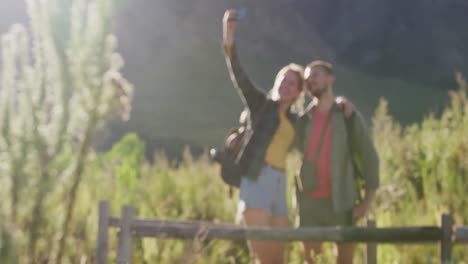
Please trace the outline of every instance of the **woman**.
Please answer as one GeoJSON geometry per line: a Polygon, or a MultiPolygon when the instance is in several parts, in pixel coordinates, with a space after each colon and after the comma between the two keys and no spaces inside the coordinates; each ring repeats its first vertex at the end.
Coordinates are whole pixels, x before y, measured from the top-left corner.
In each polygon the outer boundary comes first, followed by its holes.
{"type": "MultiPolygon", "coordinates": [[[[253,125],[251,138],[241,151],[238,161],[244,175],[241,180],[240,191],[239,211],[242,213],[247,226],[288,227],[288,212],[286,200],[286,187],[287,181],[285,173],[285,164],[288,151],[293,142],[295,136],[294,125],[296,117],[292,110],[295,104],[300,104],[303,93],[303,68],[295,64],[290,64],[284,67],[278,72],[272,89],[268,94],[255,87],[245,74],[239,63],[234,45],[234,37],[237,14],[235,10],[227,10],[223,19],[223,38],[226,60],[232,81],[241,94],[241,98],[251,113],[251,120],[253,125]]],[[[284,247],[280,242],[249,241],[249,247],[256,258],[262,263],[282,263],[284,247]]]]}

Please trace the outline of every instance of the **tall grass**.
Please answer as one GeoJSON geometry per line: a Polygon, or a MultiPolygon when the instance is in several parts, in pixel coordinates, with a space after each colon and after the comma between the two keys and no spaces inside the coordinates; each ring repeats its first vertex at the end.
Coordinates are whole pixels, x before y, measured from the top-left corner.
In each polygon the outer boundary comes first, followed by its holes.
{"type": "MultiPolygon", "coordinates": [[[[70,225],[70,239],[64,253],[64,259],[71,264],[85,259],[92,261],[94,255],[97,224],[97,204],[99,200],[106,199],[111,201],[113,215],[119,215],[121,205],[128,204],[137,208],[137,216],[143,218],[185,220],[203,220],[218,223],[235,223],[237,195],[229,199],[228,190],[220,178],[217,165],[210,163],[206,155],[194,159],[187,149],[183,161],[176,164],[170,161],[162,154],[156,154],[152,162],[144,160],[145,145],[135,134],[128,134],[107,153],[94,153],[86,166],[81,187],[77,195],[75,215],[70,225]]],[[[453,214],[457,225],[468,224],[465,194],[467,188],[468,140],[465,135],[468,127],[466,85],[460,80],[460,89],[451,93],[452,101],[440,117],[428,116],[421,123],[403,127],[388,114],[386,101],[382,100],[373,120],[373,136],[380,157],[382,184],[370,215],[377,220],[377,226],[396,226],[439,225],[440,215],[448,212],[453,214]]],[[[134,245],[134,258],[136,262],[157,263],[249,263],[248,251],[244,241],[139,239],[134,245]]],[[[380,263],[438,263],[438,245],[380,245],[378,258],[380,263]]],[[[69,179],[65,178],[57,184],[57,189],[48,199],[44,209],[47,224],[42,231],[41,246],[53,241],[55,232],[58,227],[55,220],[64,218],[63,195],[67,190],[64,185],[69,179]]],[[[11,231],[8,226],[2,225],[1,257],[11,259],[25,254],[25,236],[20,232],[11,231]]],[[[301,246],[296,242],[288,245],[288,263],[302,263],[301,246]]],[[[292,155],[288,161],[289,186],[292,187],[292,176],[299,163],[298,155],[292,155]]],[[[467,262],[468,258],[464,246],[456,246],[454,254],[457,263],[467,262]]],[[[333,263],[333,248],[328,243],[322,263],[333,263]]],[[[111,233],[111,258],[115,260],[117,235],[115,229],[111,233]]],[[[294,225],[295,215],[291,192],[289,190],[290,224],[294,225]]],[[[0,184],[2,199],[9,200],[9,195],[4,191],[8,184],[0,184]]],[[[21,200],[31,204],[32,195],[24,192],[21,200]]],[[[356,258],[357,262],[362,260],[362,249],[359,249],[356,258]]],[[[3,183],[8,183],[9,177],[5,174],[0,179],[3,183]]],[[[22,215],[23,207],[18,205],[18,216],[22,215]]],[[[2,210],[2,214],[8,216],[10,210],[2,210]]]]}
{"type": "MultiPolygon", "coordinates": [[[[217,165],[211,163],[205,155],[195,159],[187,149],[183,160],[175,165],[162,154],[156,154],[150,163],[144,159],[145,145],[135,134],[128,134],[107,153],[94,153],[88,161],[80,190],[77,195],[75,215],[70,225],[70,241],[64,252],[64,259],[71,264],[84,259],[92,260],[94,255],[97,224],[97,204],[99,200],[106,199],[112,201],[112,215],[119,215],[121,205],[128,204],[137,208],[137,217],[159,219],[190,220],[203,220],[218,223],[235,223],[237,197],[229,198],[228,189],[220,179],[217,165]]],[[[455,216],[455,224],[462,225],[467,223],[465,192],[467,188],[468,140],[465,135],[468,127],[466,85],[460,79],[460,89],[451,93],[452,101],[440,117],[428,116],[421,123],[403,127],[388,114],[386,103],[383,99],[373,119],[373,136],[380,157],[382,184],[371,214],[379,226],[439,225],[440,214],[450,212],[455,216]]],[[[157,263],[249,263],[247,245],[242,241],[140,239],[134,243],[134,258],[136,262],[157,263]]],[[[380,245],[378,256],[380,263],[438,263],[438,245],[380,245]]],[[[42,230],[41,244],[54,239],[55,219],[62,219],[64,215],[62,198],[67,189],[62,187],[49,196],[44,210],[48,225],[42,230]]],[[[10,232],[7,226],[2,226],[1,256],[5,257],[5,251],[10,258],[24,254],[25,238],[21,232],[10,232]],[[10,250],[5,250],[5,244],[10,250]]],[[[302,263],[300,243],[289,243],[288,256],[289,263],[302,263]]],[[[288,161],[289,186],[292,186],[292,175],[299,165],[298,155],[292,155],[288,161]]],[[[468,257],[463,246],[456,246],[454,254],[457,263],[467,262],[468,257]]],[[[329,244],[322,259],[324,263],[333,263],[333,248],[329,244]]],[[[111,258],[115,259],[116,249],[116,233],[114,229],[111,233],[111,258]]],[[[295,215],[290,190],[289,194],[290,222],[294,225],[295,215]]],[[[8,201],[9,197],[3,190],[9,185],[2,184],[2,198],[8,201]]],[[[21,201],[30,202],[33,196],[25,193],[21,201]]],[[[362,259],[362,248],[355,257],[358,262],[362,259]]],[[[7,184],[9,178],[5,175],[0,180],[7,184]]],[[[58,187],[70,179],[64,178],[63,182],[57,182],[58,187]]],[[[18,212],[21,217],[23,206],[18,206],[18,212]]],[[[1,214],[8,215],[10,211],[5,209],[1,214]]]]}
{"type": "MultiPolygon", "coordinates": [[[[468,225],[468,213],[465,209],[467,204],[465,197],[467,186],[468,158],[468,119],[467,86],[464,80],[458,75],[459,90],[450,92],[450,103],[439,117],[430,114],[420,123],[403,127],[388,114],[386,101],[382,100],[376,112],[373,122],[373,133],[375,142],[381,162],[381,172],[382,184],[373,213],[380,226],[440,225],[440,215],[444,213],[450,213],[454,215],[456,225],[468,225]]],[[[426,245],[423,246],[383,246],[379,253],[379,259],[386,261],[395,260],[399,263],[438,263],[438,247],[426,245]]],[[[456,262],[467,261],[468,257],[463,246],[456,246],[455,251],[456,262]]]]}

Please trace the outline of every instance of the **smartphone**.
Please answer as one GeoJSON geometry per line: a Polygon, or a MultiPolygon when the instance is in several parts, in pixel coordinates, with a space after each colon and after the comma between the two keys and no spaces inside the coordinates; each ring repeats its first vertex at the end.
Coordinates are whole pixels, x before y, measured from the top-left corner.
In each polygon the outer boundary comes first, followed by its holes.
{"type": "Polygon", "coordinates": [[[238,20],[242,20],[246,17],[247,13],[247,8],[243,7],[241,9],[240,7],[237,11],[237,18],[238,20]]]}

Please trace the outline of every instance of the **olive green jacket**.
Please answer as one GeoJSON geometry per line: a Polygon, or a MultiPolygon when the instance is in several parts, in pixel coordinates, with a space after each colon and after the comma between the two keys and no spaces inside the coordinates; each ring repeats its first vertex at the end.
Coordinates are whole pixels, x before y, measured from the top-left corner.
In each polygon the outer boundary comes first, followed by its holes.
{"type": "MultiPolygon", "coordinates": [[[[336,212],[343,212],[353,208],[358,197],[357,174],[362,179],[365,188],[376,189],[379,185],[379,161],[369,131],[361,114],[356,109],[351,117],[346,118],[341,110],[337,107],[333,107],[331,120],[332,124],[330,168],[332,180],[332,197],[334,208],[336,212]],[[352,159],[354,159],[354,166],[352,159]]],[[[297,125],[297,137],[296,146],[302,153],[306,153],[313,124],[313,117],[312,113],[315,107],[312,104],[298,120],[297,125]]],[[[309,162],[305,157],[302,162],[309,162]]],[[[307,194],[299,194],[303,197],[307,194]]],[[[299,175],[302,177],[307,175],[299,175]]]]}

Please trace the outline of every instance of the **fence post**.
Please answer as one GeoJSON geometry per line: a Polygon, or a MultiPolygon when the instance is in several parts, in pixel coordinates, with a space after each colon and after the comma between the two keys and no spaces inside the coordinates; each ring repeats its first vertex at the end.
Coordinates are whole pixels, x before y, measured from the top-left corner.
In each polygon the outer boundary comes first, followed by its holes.
{"type": "Polygon", "coordinates": [[[96,264],[108,264],[108,233],[110,214],[110,205],[109,201],[99,201],[98,213],[99,211],[98,220],[97,245],[96,246],[96,264]]]}
{"type": "Polygon", "coordinates": [[[452,255],[452,246],[453,224],[453,218],[451,214],[444,214],[441,216],[442,230],[442,239],[440,243],[440,251],[441,263],[444,264],[450,264],[452,255]]]}
{"type": "Polygon", "coordinates": [[[135,211],[133,207],[127,206],[123,206],[122,209],[120,224],[119,239],[118,245],[117,260],[117,264],[126,264],[131,263],[132,247],[132,222],[134,217],[135,211]]]}
{"type": "MultiPolygon", "coordinates": [[[[366,245],[366,264],[376,264],[377,262],[377,244],[373,242],[368,242],[366,245]]],[[[366,223],[366,226],[369,228],[375,228],[376,226],[375,220],[371,219],[368,219],[366,223]]]]}

